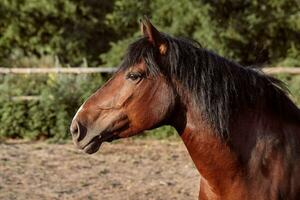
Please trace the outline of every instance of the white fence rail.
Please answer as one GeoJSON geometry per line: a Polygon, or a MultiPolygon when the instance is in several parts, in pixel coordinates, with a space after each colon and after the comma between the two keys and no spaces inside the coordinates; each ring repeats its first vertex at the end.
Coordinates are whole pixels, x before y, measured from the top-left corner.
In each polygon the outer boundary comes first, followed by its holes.
{"type": "MultiPolygon", "coordinates": [[[[76,74],[80,74],[101,73],[112,73],[116,71],[116,68],[110,67],[101,67],[81,68],[1,68],[0,66],[0,74],[38,74],[57,73],[76,74]]],[[[265,67],[267,68],[263,68],[263,71],[268,74],[279,74],[283,73],[295,75],[300,75],[300,67],[265,67]]]]}
{"type": "Polygon", "coordinates": [[[300,75],[300,67],[296,68],[298,67],[269,67],[267,68],[263,68],[263,71],[268,74],[283,74],[281,73],[296,75],[300,75]]]}
{"type": "MultiPolygon", "coordinates": [[[[106,67],[80,68],[1,68],[0,66],[0,74],[47,74],[51,73],[66,74],[82,74],[101,73],[105,73],[110,74],[116,71],[117,68],[110,67],[106,67]]],[[[263,68],[263,71],[268,74],[279,74],[284,73],[294,75],[300,75],[300,68],[292,67],[270,67],[266,68],[263,68]]],[[[17,96],[12,98],[13,101],[23,101],[40,100],[40,96],[17,96]]]]}
{"type": "Polygon", "coordinates": [[[92,67],[90,68],[0,68],[0,74],[38,74],[57,73],[77,74],[102,73],[112,73],[116,71],[116,68],[110,67],[92,67]]]}

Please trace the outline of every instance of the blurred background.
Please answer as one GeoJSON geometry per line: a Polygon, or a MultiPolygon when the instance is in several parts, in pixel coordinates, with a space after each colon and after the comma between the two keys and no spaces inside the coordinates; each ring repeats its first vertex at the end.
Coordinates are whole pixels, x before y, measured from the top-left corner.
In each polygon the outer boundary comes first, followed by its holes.
{"type": "Polygon", "coordinates": [[[140,37],[139,19],[146,14],[158,29],[173,36],[179,36],[194,39],[204,47],[243,65],[258,67],[267,67],[273,70],[273,75],[284,81],[289,88],[291,97],[300,107],[300,0],[294,0],[150,0],[0,0],[0,199],[197,199],[199,177],[183,145],[172,138],[179,138],[171,127],[166,126],[152,131],[139,137],[139,141],[124,140],[101,150],[97,155],[88,156],[80,153],[70,144],[58,145],[70,141],[69,128],[72,117],[83,101],[105,82],[111,76],[111,72],[118,66],[129,44],[140,37]],[[86,73],[88,69],[93,69],[91,73],[86,73]],[[61,69],[74,70],[62,72],[61,69]]]}
{"type": "MultiPolygon", "coordinates": [[[[128,45],[140,36],[139,19],[144,15],[149,16],[158,29],[171,35],[191,38],[200,42],[202,46],[230,59],[245,65],[276,67],[300,67],[300,4],[298,0],[268,0],[264,1],[252,0],[171,0],[167,3],[162,0],[56,0],[1,0],[0,5],[0,66],[6,68],[12,68],[97,67],[117,67],[121,60],[128,45]]],[[[62,74],[58,73],[34,74],[18,74],[9,73],[0,75],[0,138],[27,138],[31,139],[48,138],[58,140],[67,138],[70,121],[79,105],[109,77],[108,73],[78,74],[62,74]]],[[[276,75],[287,83],[294,100],[300,103],[300,76],[281,73],[276,75]]],[[[169,128],[165,128],[157,136],[171,136],[174,132],[169,128]]]]}
{"type": "MultiPolygon", "coordinates": [[[[298,0],[267,0],[263,1],[253,0],[171,0],[167,2],[162,0],[58,0],[1,0],[0,5],[0,67],[9,68],[49,68],[92,67],[117,67],[121,60],[128,45],[140,36],[139,19],[144,15],[149,16],[158,29],[173,36],[180,36],[197,40],[202,46],[223,56],[245,65],[276,67],[300,67],[300,4],[298,0]]],[[[71,74],[63,73],[16,74],[12,73],[2,74],[0,76],[0,138],[18,138],[41,139],[47,138],[58,140],[67,138],[70,121],[80,104],[109,77],[110,73],[71,74]]],[[[276,75],[287,83],[294,100],[300,103],[300,80],[299,75],[282,73],[276,75]]],[[[158,137],[173,135],[174,131],[168,127],[156,131],[158,137]]]]}

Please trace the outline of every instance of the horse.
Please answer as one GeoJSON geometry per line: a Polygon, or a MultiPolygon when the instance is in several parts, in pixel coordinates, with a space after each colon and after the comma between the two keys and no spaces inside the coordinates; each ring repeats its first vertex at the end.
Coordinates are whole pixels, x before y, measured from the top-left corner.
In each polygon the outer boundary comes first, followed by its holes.
{"type": "Polygon", "coordinates": [[[117,139],[130,137],[151,129],[164,125],[169,125],[174,127],[183,141],[201,177],[200,184],[199,199],[221,200],[265,200],[300,199],[300,110],[289,97],[285,85],[277,79],[265,74],[260,70],[238,64],[201,47],[196,41],[179,37],[173,37],[158,31],[152,24],[148,18],[141,20],[142,36],[130,45],[116,73],[99,89],[87,99],[79,109],[73,119],[70,128],[73,140],[76,146],[89,154],[96,153],[103,142],[110,142],[117,139]]]}

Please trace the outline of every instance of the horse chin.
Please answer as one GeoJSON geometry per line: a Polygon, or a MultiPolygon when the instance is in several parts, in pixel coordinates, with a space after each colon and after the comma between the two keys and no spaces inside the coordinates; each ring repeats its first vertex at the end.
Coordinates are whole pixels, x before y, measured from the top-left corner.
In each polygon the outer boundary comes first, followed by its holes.
{"type": "Polygon", "coordinates": [[[88,145],[83,148],[83,151],[88,154],[92,154],[97,152],[99,149],[102,143],[102,141],[98,138],[96,138],[92,140],[88,145]]]}

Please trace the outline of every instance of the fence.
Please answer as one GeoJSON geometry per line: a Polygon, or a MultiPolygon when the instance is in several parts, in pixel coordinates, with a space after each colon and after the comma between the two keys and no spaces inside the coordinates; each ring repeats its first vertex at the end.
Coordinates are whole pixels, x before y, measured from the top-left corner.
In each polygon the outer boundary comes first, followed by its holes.
{"type": "MultiPolygon", "coordinates": [[[[101,73],[105,73],[110,74],[116,71],[116,68],[110,67],[92,67],[90,68],[0,68],[0,74],[46,74],[50,73],[67,74],[84,74],[101,73]]],[[[300,75],[300,68],[292,67],[268,67],[262,69],[265,73],[270,74],[279,74],[284,73],[294,75],[300,75]]],[[[37,100],[41,97],[37,96],[15,96],[17,97],[12,97],[12,100],[15,101],[23,100],[28,101],[33,100],[37,100]]]]}
{"type": "Polygon", "coordinates": [[[0,74],[39,74],[56,73],[60,73],[79,74],[98,73],[112,73],[116,71],[116,68],[108,67],[93,67],[89,68],[0,68],[0,74]]]}
{"type": "MultiPolygon", "coordinates": [[[[112,73],[116,71],[116,68],[110,67],[94,67],[92,68],[0,68],[0,74],[38,74],[57,73],[78,74],[100,73],[112,73]]],[[[299,68],[293,67],[266,67],[268,68],[263,68],[263,71],[268,74],[278,74],[283,73],[295,75],[300,75],[300,66],[299,68]]]]}

